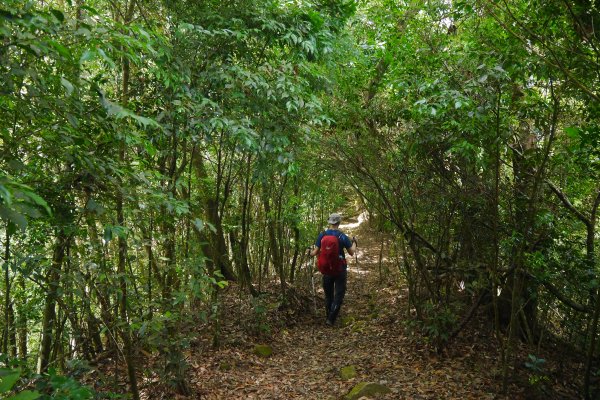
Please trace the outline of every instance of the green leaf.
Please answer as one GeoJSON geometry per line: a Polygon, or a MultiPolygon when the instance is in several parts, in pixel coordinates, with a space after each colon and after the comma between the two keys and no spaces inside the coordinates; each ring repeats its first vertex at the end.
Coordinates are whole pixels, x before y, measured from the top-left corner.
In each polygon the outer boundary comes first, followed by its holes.
{"type": "Polygon", "coordinates": [[[20,374],[20,370],[6,369],[2,368],[4,369],[0,369],[0,393],[5,393],[11,390],[15,384],[19,380],[20,374]]]}
{"type": "Polygon", "coordinates": [[[85,51],[84,52],[80,58],[79,63],[81,64],[87,61],[93,60],[93,59],[97,57],[97,55],[96,51],[92,49],[89,49],[85,51]]]}
{"type": "Polygon", "coordinates": [[[88,11],[91,15],[99,15],[99,12],[94,8],[90,6],[84,5],[80,7],[82,8],[80,9],[88,11]]]}
{"type": "Polygon", "coordinates": [[[0,205],[0,218],[4,220],[17,225],[23,232],[27,226],[27,221],[25,217],[21,214],[10,208],[0,205]]]}
{"type": "Polygon", "coordinates": [[[64,22],[65,18],[64,14],[60,11],[56,9],[51,9],[50,11],[59,22],[64,22]]]}
{"type": "Polygon", "coordinates": [[[22,392],[21,392],[13,396],[8,398],[7,400],[35,400],[41,397],[42,395],[40,392],[36,391],[31,391],[27,390],[22,392]]]}
{"type": "Polygon", "coordinates": [[[581,133],[581,131],[578,127],[573,126],[565,128],[565,133],[566,133],[568,137],[575,139],[579,137],[581,133]]]}
{"type": "Polygon", "coordinates": [[[193,222],[194,225],[199,232],[201,232],[204,228],[204,222],[198,218],[196,218],[193,222]]]}
{"type": "Polygon", "coordinates": [[[139,123],[144,128],[149,126],[160,127],[160,125],[153,119],[145,117],[132,113],[129,116],[131,117],[139,123]]]}
{"type": "Polygon", "coordinates": [[[72,54],[70,50],[68,48],[54,40],[49,40],[48,42],[59,54],[65,58],[71,59],[72,58],[72,54]]]}
{"type": "Polygon", "coordinates": [[[112,68],[115,68],[116,66],[116,65],[113,59],[109,57],[103,49],[99,48],[95,49],[100,56],[100,57],[105,60],[108,65],[112,68]]]}
{"type": "Polygon", "coordinates": [[[27,190],[26,194],[30,199],[34,201],[34,203],[44,208],[48,214],[48,215],[52,216],[52,212],[49,206],[45,200],[41,197],[35,193],[27,190]]]}
{"type": "Polygon", "coordinates": [[[97,214],[98,215],[102,215],[105,211],[104,207],[93,199],[90,199],[87,204],[86,206],[86,210],[97,214]]]}
{"type": "Polygon", "coordinates": [[[9,191],[5,186],[0,184],[0,199],[2,203],[6,203],[7,205],[11,205],[12,201],[12,197],[10,192],[9,191]]]}
{"type": "Polygon", "coordinates": [[[110,226],[106,226],[104,230],[104,233],[103,238],[106,243],[110,242],[112,240],[113,236],[112,227],[110,226]]]}
{"type": "Polygon", "coordinates": [[[157,154],[157,150],[150,142],[146,141],[144,145],[147,153],[149,155],[152,157],[157,154]]]}
{"type": "Polygon", "coordinates": [[[61,83],[66,90],[68,95],[70,96],[73,92],[74,91],[74,87],[72,83],[67,80],[66,78],[62,77],[61,78],[61,83]]]}
{"type": "Polygon", "coordinates": [[[72,127],[77,128],[79,127],[79,123],[77,117],[72,114],[68,113],[66,115],[67,120],[72,127]]]}
{"type": "Polygon", "coordinates": [[[206,222],[206,224],[213,233],[217,233],[217,229],[216,228],[213,224],[206,222]]]}

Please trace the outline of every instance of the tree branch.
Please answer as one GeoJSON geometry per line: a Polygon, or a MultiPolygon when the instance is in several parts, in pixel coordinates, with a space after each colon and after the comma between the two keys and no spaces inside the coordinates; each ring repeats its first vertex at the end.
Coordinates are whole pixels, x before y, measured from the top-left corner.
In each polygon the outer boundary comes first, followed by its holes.
{"type": "Polygon", "coordinates": [[[550,188],[557,196],[561,201],[565,207],[569,210],[582,222],[588,227],[592,226],[592,221],[581,212],[575,208],[575,207],[561,190],[551,182],[547,180],[546,182],[550,188]]]}
{"type": "Polygon", "coordinates": [[[590,308],[578,303],[571,299],[567,297],[557,288],[549,282],[541,280],[530,274],[528,275],[535,280],[540,283],[553,295],[562,303],[567,306],[577,311],[585,313],[591,313],[592,311],[590,308]]]}

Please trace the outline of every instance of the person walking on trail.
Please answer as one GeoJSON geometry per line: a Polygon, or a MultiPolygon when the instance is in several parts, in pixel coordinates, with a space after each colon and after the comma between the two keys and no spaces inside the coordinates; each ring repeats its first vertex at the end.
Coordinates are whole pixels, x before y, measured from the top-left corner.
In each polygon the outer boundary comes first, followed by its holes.
{"type": "Polygon", "coordinates": [[[339,313],[346,292],[347,276],[347,264],[345,258],[345,249],[351,257],[355,254],[357,244],[355,238],[351,239],[338,229],[342,219],[340,214],[334,213],[328,217],[328,229],[320,233],[310,254],[311,257],[318,256],[318,268],[322,275],[325,298],[326,316],[327,318],[326,323],[332,327],[339,313]]]}

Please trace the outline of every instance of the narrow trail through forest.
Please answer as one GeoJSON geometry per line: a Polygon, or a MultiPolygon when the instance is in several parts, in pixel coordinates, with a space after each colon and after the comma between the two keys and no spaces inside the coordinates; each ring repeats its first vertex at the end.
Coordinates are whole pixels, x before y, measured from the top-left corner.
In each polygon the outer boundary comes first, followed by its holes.
{"type": "MultiPolygon", "coordinates": [[[[315,274],[318,303],[315,317],[311,298],[303,311],[292,316],[285,326],[274,330],[268,338],[258,339],[247,334],[240,326],[251,322],[237,319],[242,313],[235,309],[243,301],[232,299],[224,300],[228,305],[224,313],[229,316],[222,326],[223,343],[219,351],[209,351],[210,335],[206,335],[206,342],[196,347],[191,355],[193,370],[189,372],[200,399],[341,399],[359,382],[375,382],[387,386],[392,392],[377,398],[394,399],[475,399],[498,398],[497,353],[492,344],[491,330],[485,327],[485,322],[475,321],[469,332],[461,335],[441,357],[423,343],[423,338],[407,332],[407,286],[401,281],[397,268],[387,259],[388,245],[384,246],[383,268],[384,276],[380,282],[379,261],[382,240],[379,234],[369,229],[368,224],[355,218],[340,228],[359,239],[358,258],[349,259],[348,289],[340,317],[333,328],[325,324],[320,276],[315,274]],[[273,350],[272,356],[262,359],[251,352],[256,343],[269,344],[273,350]],[[340,369],[351,365],[356,366],[357,376],[346,381],[340,377],[340,369]]],[[[514,386],[511,398],[532,398],[514,386]]],[[[299,273],[299,279],[308,279],[307,274],[299,273]]]]}

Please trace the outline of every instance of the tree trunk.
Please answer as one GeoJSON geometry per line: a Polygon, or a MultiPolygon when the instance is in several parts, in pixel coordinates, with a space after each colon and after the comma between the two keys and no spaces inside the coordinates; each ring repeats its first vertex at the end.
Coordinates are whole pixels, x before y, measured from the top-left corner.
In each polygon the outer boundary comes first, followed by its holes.
{"type": "Polygon", "coordinates": [[[249,153],[246,160],[246,168],[245,172],[243,196],[242,207],[241,231],[240,248],[240,272],[244,278],[252,295],[256,297],[257,293],[252,284],[252,275],[249,266],[248,257],[249,259],[249,248],[250,216],[250,212],[252,205],[252,194],[254,186],[250,184],[251,170],[251,154],[249,153]]]}
{"type": "Polygon", "coordinates": [[[281,293],[284,304],[286,300],[286,284],[282,256],[278,243],[278,239],[275,232],[277,232],[275,219],[272,213],[269,196],[266,188],[263,188],[263,204],[266,216],[270,252],[271,256],[271,260],[275,269],[279,276],[281,293]]]}
{"type": "MultiPolygon", "coordinates": [[[[231,268],[221,220],[218,210],[218,202],[210,195],[208,190],[203,190],[203,196],[202,197],[205,220],[212,225],[207,236],[209,247],[205,247],[205,253],[209,258],[215,268],[221,272],[225,279],[235,281],[236,278],[231,268]]],[[[202,182],[206,180],[208,176],[202,157],[198,148],[196,146],[193,151],[192,161],[194,166],[194,171],[196,175],[198,182],[202,182]]]]}
{"type": "Polygon", "coordinates": [[[8,354],[9,340],[10,333],[12,328],[10,314],[12,310],[11,297],[10,269],[9,265],[10,259],[10,243],[11,237],[9,225],[7,223],[6,228],[6,232],[4,264],[5,273],[4,278],[5,289],[4,306],[4,328],[2,338],[2,351],[4,354],[8,354]]]}
{"type": "Polygon", "coordinates": [[[17,340],[16,331],[15,314],[13,305],[9,303],[8,308],[9,312],[8,319],[9,327],[11,327],[7,330],[8,338],[8,354],[13,358],[17,358],[17,340]]]}
{"type": "Polygon", "coordinates": [[[293,209],[294,221],[293,225],[294,241],[294,249],[292,262],[290,268],[290,283],[294,284],[295,276],[295,272],[299,254],[300,252],[300,231],[299,227],[300,221],[299,209],[300,199],[299,200],[300,192],[300,187],[297,176],[294,179],[294,204],[293,209]]]}
{"type": "Polygon", "coordinates": [[[42,334],[37,370],[38,374],[46,373],[50,363],[50,357],[53,345],[53,331],[56,321],[56,304],[60,282],[61,269],[65,254],[67,243],[69,239],[65,233],[64,229],[60,229],[58,233],[54,250],[50,269],[47,274],[46,281],[48,286],[46,296],[41,330],[42,334]]]}
{"type": "MultiPolygon", "coordinates": [[[[130,388],[130,392],[134,400],[139,400],[139,394],[131,336],[127,307],[128,301],[128,293],[126,273],[127,253],[127,242],[124,234],[120,234],[118,240],[118,260],[117,271],[120,289],[118,307],[118,313],[121,320],[122,326],[119,330],[123,341],[125,359],[127,366],[128,377],[130,388]]],[[[123,56],[122,65],[122,81],[121,102],[125,107],[129,102],[130,63],[127,58],[123,56]]],[[[116,197],[116,208],[117,224],[122,227],[125,227],[124,209],[124,201],[123,186],[120,178],[118,178],[118,185],[116,197]]],[[[123,22],[127,25],[132,21],[133,17],[136,0],[129,0],[123,22]]],[[[119,145],[119,160],[121,165],[126,165],[126,145],[123,140],[119,145]]]]}
{"type": "MultiPolygon", "coordinates": [[[[28,338],[27,319],[27,313],[21,308],[25,305],[21,305],[17,310],[17,323],[16,321],[18,355],[20,360],[24,362],[27,358],[28,352],[27,342],[28,338]]],[[[26,290],[24,277],[20,273],[17,279],[21,291],[23,292],[26,290]]]]}

